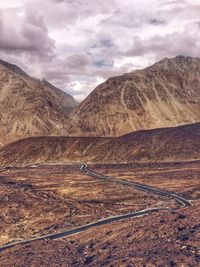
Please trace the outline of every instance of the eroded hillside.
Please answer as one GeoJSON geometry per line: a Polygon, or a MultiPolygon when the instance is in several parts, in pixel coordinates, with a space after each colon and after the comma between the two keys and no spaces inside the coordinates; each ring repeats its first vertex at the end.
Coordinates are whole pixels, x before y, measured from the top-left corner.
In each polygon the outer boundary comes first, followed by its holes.
{"type": "Polygon", "coordinates": [[[69,111],[77,105],[77,102],[69,95],[45,81],[40,81],[32,78],[15,65],[12,65],[3,61],[0,61],[0,138],[0,146],[23,137],[43,135],[61,135],[66,133],[67,118],[69,111]]]}
{"type": "Polygon", "coordinates": [[[174,126],[192,123],[200,121],[200,59],[188,57],[179,56],[172,59],[166,58],[155,64],[143,70],[138,70],[121,76],[110,78],[104,83],[100,85],[75,109],[71,116],[71,121],[69,124],[69,132],[71,135],[100,136],[119,136],[129,132],[138,130],[174,126]]]}
{"type": "Polygon", "coordinates": [[[17,141],[6,146],[0,150],[0,162],[1,166],[21,166],[35,163],[50,162],[65,162],[69,163],[74,162],[86,162],[113,163],[142,162],[184,161],[199,160],[200,158],[200,123],[188,125],[171,128],[167,128],[141,131],[134,132],[120,137],[107,138],[93,137],[51,137],[49,136],[28,138],[17,141]]]}

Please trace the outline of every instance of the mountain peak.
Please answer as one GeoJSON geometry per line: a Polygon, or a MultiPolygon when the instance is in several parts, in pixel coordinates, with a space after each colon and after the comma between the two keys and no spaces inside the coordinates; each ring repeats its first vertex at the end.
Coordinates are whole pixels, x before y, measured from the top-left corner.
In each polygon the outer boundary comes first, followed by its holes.
{"type": "Polygon", "coordinates": [[[67,118],[69,113],[77,104],[74,98],[47,82],[41,81],[33,78],[27,74],[16,65],[0,60],[0,114],[4,114],[0,118],[0,146],[17,139],[30,136],[45,135],[59,135],[66,134],[65,126],[67,123],[67,118]]]}
{"type": "Polygon", "coordinates": [[[198,61],[196,60],[200,61],[200,59],[196,57],[186,56],[182,55],[178,55],[178,56],[171,58],[166,57],[161,60],[160,62],[174,62],[179,64],[183,64],[187,63],[186,64],[194,62],[198,61]]]}
{"type": "Polygon", "coordinates": [[[180,55],[174,58],[165,58],[151,66],[142,70],[138,70],[129,74],[125,74],[108,80],[99,86],[83,101],[73,113],[71,119],[70,133],[82,135],[117,136],[133,131],[156,128],[168,127],[197,122],[200,121],[200,83],[199,79],[200,73],[200,59],[180,55]]]}
{"type": "Polygon", "coordinates": [[[0,60],[0,65],[4,66],[5,67],[11,71],[15,73],[24,77],[29,77],[27,73],[25,72],[19,67],[15,64],[12,64],[5,61],[1,59],[0,60]]]}
{"type": "Polygon", "coordinates": [[[181,63],[182,64],[187,63],[191,63],[191,62],[199,60],[199,58],[189,56],[179,55],[174,58],[172,59],[177,63],[181,63]]]}

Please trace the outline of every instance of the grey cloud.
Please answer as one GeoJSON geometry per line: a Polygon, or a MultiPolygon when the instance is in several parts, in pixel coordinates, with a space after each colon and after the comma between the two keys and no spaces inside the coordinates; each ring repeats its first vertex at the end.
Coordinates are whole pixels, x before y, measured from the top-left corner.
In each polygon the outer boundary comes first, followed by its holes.
{"type": "Polygon", "coordinates": [[[106,80],[107,79],[111,77],[117,76],[123,74],[123,73],[127,73],[130,68],[133,65],[127,64],[119,68],[109,67],[111,68],[106,67],[101,69],[98,69],[94,70],[93,74],[98,77],[100,77],[106,80]]]}
{"type": "Polygon", "coordinates": [[[98,0],[94,1],[88,0],[27,0],[25,5],[17,8],[8,8],[0,10],[0,58],[17,64],[35,77],[45,78],[62,89],[67,90],[80,97],[88,94],[96,85],[98,80],[106,79],[111,76],[118,75],[136,68],[137,65],[143,66],[166,56],[175,56],[179,54],[198,56],[200,51],[199,20],[200,5],[194,0],[176,0],[172,1],[166,0],[141,0],[139,5],[138,1],[126,0],[112,0],[106,1],[98,0]]]}
{"type": "Polygon", "coordinates": [[[115,26],[122,27],[133,28],[137,28],[141,26],[141,22],[142,24],[144,23],[143,19],[137,16],[129,11],[123,12],[125,11],[117,10],[116,9],[115,13],[108,18],[105,19],[101,22],[104,27],[109,26],[113,27],[111,26],[117,27],[115,26]]]}
{"type": "Polygon", "coordinates": [[[55,83],[55,85],[59,86],[64,89],[66,87],[66,83],[70,82],[76,78],[79,80],[81,76],[85,75],[86,77],[91,70],[90,70],[90,66],[91,62],[89,56],[85,54],[79,54],[74,55],[71,55],[67,57],[62,59],[54,58],[51,64],[49,64],[49,62],[43,64],[38,67],[43,70],[42,73],[42,77],[55,83]]]}
{"type": "Polygon", "coordinates": [[[200,43],[199,39],[200,35],[197,30],[195,35],[194,33],[195,29],[195,24],[189,24],[183,32],[174,32],[170,34],[164,36],[160,35],[156,35],[153,37],[146,40],[142,39],[139,37],[135,37],[133,41],[132,46],[124,55],[130,57],[139,56],[144,56],[150,54],[156,55],[156,58],[161,58],[167,56],[175,56],[180,54],[188,56],[198,56],[200,49],[200,43]]]}
{"type": "Polygon", "coordinates": [[[93,63],[96,67],[101,68],[105,66],[108,66],[108,64],[106,63],[107,62],[102,59],[98,59],[100,60],[93,61],[93,63]]]}
{"type": "Polygon", "coordinates": [[[160,9],[154,7],[154,3],[150,1],[147,2],[146,6],[143,6],[142,3],[140,5],[136,5],[136,2],[133,1],[134,5],[133,4],[131,8],[125,8],[121,1],[117,1],[121,3],[120,4],[117,9],[114,9],[113,13],[111,13],[109,17],[105,19],[100,23],[106,27],[110,26],[117,29],[117,27],[128,28],[129,30],[134,29],[138,29],[143,27],[147,24],[157,25],[166,23],[166,21],[162,17],[161,10],[158,10],[160,9]]]}
{"type": "Polygon", "coordinates": [[[161,25],[165,24],[165,21],[161,20],[160,20],[153,18],[154,19],[150,19],[149,23],[153,25],[161,25]]]}
{"type": "Polygon", "coordinates": [[[160,6],[173,5],[182,5],[186,3],[186,1],[184,0],[174,0],[170,1],[165,1],[159,5],[162,5],[160,6]]]}
{"type": "Polygon", "coordinates": [[[44,0],[42,1],[38,0],[32,3],[31,1],[25,6],[29,9],[31,9],[38,13],[42,13],[45,18],[46,22],[53,27],[67,27],[70,25],[75,25],[79,20],[94,16],[98,14],[109,14],[112,12],[113,8],[118,1],[118,0],[103,1],[79,0],[44,0]],[[39,5],[39,10],[37,9],[39,5]]]}
{"type": "Polygon", "coordinates": [[[32,25],[37,28],[41,29],[45,32],[48,32],[47,26],[45,24],[44,19],[40,14],[39,16],[32,12],[28,11],[27,10],[26,17],[26,22],[31,25],[32,25]]]}
{"type": "Polygon", "coordinates": [[[90,64],[90,57],[84,54],[75,54],[77,55],[72,55],[67,57],[66,59],[68,68],[76,69],[80,69],[79,70],[86,68],[84,67],[90,64]]]}
{"type": "Polygon", "coordinates": [[[1,12],[0,31],[1,31],[0,40],[0,49],[3,50],[14,51],[15,53],[20,52],[26,52],[31,53],[36,52],[41,55],[48,54],[53,51],[54,47],[54,42],[48,35],[48,31],[43,20],[43,18],[32,13],[25,13],[25,17],[19,18],[16,14],[10,13],[5,12],[1,12]],[[7,21],[11,22],[8,25],[7,21]],[[13,18],[14,15],[14,20],[13,18]]]}
{"type": "Polygon", "coordinates": [[[105,38],[105,40],[103,36],[100,36],[100,37],[98,41],[98,36],[96,42],[90,47],[94,48],[101,47],[110,48],[114,47],[113,41],[109,38],[105,38]]]}

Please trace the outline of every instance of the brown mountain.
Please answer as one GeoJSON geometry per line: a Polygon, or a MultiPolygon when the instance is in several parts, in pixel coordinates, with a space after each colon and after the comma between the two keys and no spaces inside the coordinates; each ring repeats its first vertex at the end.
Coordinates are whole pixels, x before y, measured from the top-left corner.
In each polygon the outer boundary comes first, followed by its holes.
{"type": "Polygon", "coordinates": [[[137,130],[176,126],[186,124],[200,122],[200,58],[179,56],[172,59],[166,58],[155,64],[145,69],[136,71],[109,79],[94,90],[74,111],[71,115],[71,121],[69,129],[69,133],[74,135],[97,136],[119,136],[123,134],[137,130]]]}
{"type": "Polygon", "coordinates": [[[182,161],[200,160],[200,123],[187,125],[172,128],[168,128],[149,130],[144,130],[130,133],[120,137],[49,137],[35,137],[23,139],[10,144],[4,147],[0,151],[0,166],[20,166],[44,162],[79,162],[98,163],[107,163],[148,162],[159,162],[182,161]]]}
{"type": "Polygon", "coordinates": [[[68,114],[77,104],[73,97],[63,92],[46,81],[41,81],[32,78],[17,66],[0,60],[0,139],[0,146],[14,140],[25,137],[43,135],[58,135],[66,133],[65,125],[67,125],[67,118],[68,114]]]}
{"type": "Polygon", "coordinates": [[[42,82],[42,83],[54,92],[59,98],[63,107],[67,113],[70,113],[77,105],[78,107],[79,102],[75,100],[72,96],[59,89],[50,83],[46,80],[44,79],[42,82]]]}

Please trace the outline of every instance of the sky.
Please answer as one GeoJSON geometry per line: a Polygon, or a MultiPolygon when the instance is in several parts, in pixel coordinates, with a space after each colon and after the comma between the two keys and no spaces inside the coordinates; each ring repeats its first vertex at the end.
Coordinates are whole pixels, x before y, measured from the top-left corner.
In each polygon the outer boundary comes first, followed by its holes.
{"type": "Polygon", "coordinates": [[[16,64],[35,78],[46,79],[61,89],[71,94],[79,101],[83,99],[100,83],[108,78],[148,66],[165,57],[173,57],[180,55],[200,57],[200,0],[195,0],[79,0],[0,0],[0,59],[16,64]]]}

